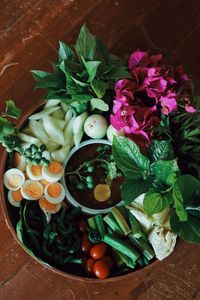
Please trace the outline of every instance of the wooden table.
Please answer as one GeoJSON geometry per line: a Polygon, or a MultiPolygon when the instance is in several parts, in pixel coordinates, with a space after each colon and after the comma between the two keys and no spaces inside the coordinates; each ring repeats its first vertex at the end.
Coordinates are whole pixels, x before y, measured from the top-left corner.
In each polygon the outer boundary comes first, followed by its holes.
{"type": "MultiPolygon", "coordinates": [[[[136,48],[151,50],[164,53],[167,62],[176,64],[183,63],[187,71],[192,74],[197,83],[200,75],[200,2],[196,0],[176,0],[172,1],[161,0],[21,0],[0,0],[0,110],[4,109],[6,99],[14,99],[21,108],[25,111],[40,98],[41,92],[33,90],[34,82],[28,70],[35,69],[50,69],[50,61],[56,60],[58,40],[63,40],[69,43],[73,43],[81,25],[86,21],[91,31],[105,40],[114,54],[127,54],[136,48]]],[[[8,229],[1,211],[0,212],[0,300],[15,300],[35,299],[97,300],[107,299],[111,300],[154,299],[200,299],[200,246],[180,242],[171,256],[138,276],[134,276],[116,283],[101,284],[100,280],[97,284],[89,284],[71,281],[48,270],[36,262],[26,254],[16,242],[8,229]]]]}

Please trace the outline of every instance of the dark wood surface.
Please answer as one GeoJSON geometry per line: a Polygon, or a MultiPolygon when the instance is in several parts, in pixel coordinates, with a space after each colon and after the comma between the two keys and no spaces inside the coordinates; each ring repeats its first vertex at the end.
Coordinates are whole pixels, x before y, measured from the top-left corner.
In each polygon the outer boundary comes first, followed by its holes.
{"type": "MultiPolygon", "coordinates": [[[[25,111],[40,98],[41,92],[33,90],[34,82],[28,70],[35,69],[44,69],[49,70],[51,61],[55,59],[58,40],[63,40],[72,44],[83,21],[87,23],[92,32],[103,38],[113,52],[117,54],[127,54],[138,48],[164,53],[167,62],[177,64],[183,63],[188,73],[192,74],[195,81],[199,86],[200,70],[200,0],[120,0],[116,1],[108,0],[0,0],[0,110],[4,109],[4,101],[10,98],[14,99],[25,111]]],[[[0,300],[13,300],[38,299],[94,300],[171,299],[200,299],[200,247],[182,242],[177,245],[173,254],[162,262],[143,272],[117,282],[91,284],[79,281],[72,281],[50,271],[36,262],[24,252],[14,239],[6,225],[2,212],[0,210],[0,300]]]]}

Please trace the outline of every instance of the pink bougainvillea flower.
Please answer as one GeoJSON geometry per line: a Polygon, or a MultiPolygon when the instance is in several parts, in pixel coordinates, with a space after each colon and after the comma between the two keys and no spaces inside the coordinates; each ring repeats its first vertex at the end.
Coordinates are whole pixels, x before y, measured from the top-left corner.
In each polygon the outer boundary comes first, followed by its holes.
{"type": "Polygon", "coordinates": [[[149,63],[154,66],[158,66],[156,65],[161,61],[163,57],[162,54],[157,54],[159,55],[151,55],[149,59],[149,63]]]}
{"type": "Polygon", "coordinates": [[[168,90],[166,95],[165,96],[161,96],[160,98],[160,102],[162,107],[161,112],[166,115],[170,115],[168,114],[170,113],[177,110],[177,103],[176,96],[177,96],[175,92],[170,90],[168,90]]]}
{"type": "Polygon", "coordinates": [[[125,96],[131,99],[135,98],[134,97],[133,91],[135,87],[136,84],[131,80],[127,79],[121,79],[123,80],[119,80],[115,85],[115,88],[116,96],[119,97],[125,96]]]}
{"type": "Polygon", "coordinates": [[[134,69],[136,67],[140,67],[147,66],[147,65],[149,61],[149,57],[147,52],[140,51],[139,48],[137,51],[133,52],[130,56],[128,63],[128,66],[130,70],[134,69]]]}
{"type": "Polygon", "coordinates": [[[196,109],[190,104],[186,104],[185,106],[185,110],[190,113],[192,113],[196,112],[196,109]]]}
{"type": "Polygon", "coordinates": [[[176,76],[177,76],[179,80],[185,81],[189,81],[191,79],[188,77],[189,76],[185,74],[185,71],[182,65],[181,65],[177,67],[176,68],[176,76]]]}

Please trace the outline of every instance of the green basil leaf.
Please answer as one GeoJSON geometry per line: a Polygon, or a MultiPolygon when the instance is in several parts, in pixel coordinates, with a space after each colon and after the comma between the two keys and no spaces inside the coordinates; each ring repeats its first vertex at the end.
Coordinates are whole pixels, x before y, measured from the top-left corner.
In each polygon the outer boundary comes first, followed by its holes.
{"type": "Polygon", "coordinates": [[[148,146],[148,151],[151,157],[154,162],[160,160],[170,160],[174,158],[174,153],[171,141],[169,140],[163,140],[161,141],[157,140],[153,140],[153,141],[149,147],[148,146]]]}
{"type": "Polygon", "coordinates": [[[91,101],[91,105],[93,110],[96,109],[98,109],[102,111],[108,111],[109,109],[108,103],[107,105],[104,100],[96,98],[92,98],[91,101]]]}
{"type": "Polygon", "coordinates": [[[177,183],[181,192],[183,199],[183,203],[184,201],[185,205],[191,205],[196,204],[196,198],[199,197],[200,199],[200,181],[191,175],[183,175],[179,177],[178,176],[177,183]]]}
{"type": "Polygon", "coordinates": [[[145,194],[143,205],[144,205],[144,209],[148,216],[152,216],[154,214],[162,212],[164,209],[170,206],[170,200],[167,196],[160,194],[162,193],[152,192],[154,193],[149,193],[145,194]]]}
{"type": "Polygon", "coordinates": [[[88,85],[88,84],[77,79],[72,76],[71,75],[72,80],[78,85],[82,87],[87,87],[88,85]]]}
{"type": "Polygon", "coordinates": [[[13,100],[9,100],[7,101],[6,102],[6,113],[5,111],[6,115],[7,115],[13,118],[18,119],[20,117],[22,110],[16,107],[16,106],[13,100]]]}
{"type": "Polygon", "coordinates": [[[96,37],[96,48],[95,59],[102,61],[103,61],[107,64],[109,64],[109,52],[107,47],[100,38],[96,37]]]}
{"type": "Polygon", "coordinates": [[[64,67],[65,67],[67,72],[74,73],[81,73],[84,69],[84,67],[78,63],[77,63],[73,61],[65,61],[64,63],[64,67]]]}
{"type": "Polygon", "coordinates": [[[73,51],[68,45],[61,41],[59,41],[59,59],[60,61],[65,60],[72,60],[74,58],[74,54],[73,51]]]}
{"type": "Polygon", "coordinates": [[[164,160],[159,160],[151,164],[151,170],[152,174],[156,176],[160,181],[166,184],[167,184],[167,180],[168,176],[169,176],[173,173],[178,173],[180,172],[179,168],[177,164],[177,160],[175,159],[173,160],[166,161],[164,160]]]}
{"type": "Polygon", "coordinates": [[[83,59],[88,59],[93,60],[96,50],[96,41],[95,37],[91,34],[85,24],[84,24],[81,29],[77,40],[76,43],[75,48],[79,57],[83,56],[85,58],[83,59]]]}
{"type": "Polygon", "coordinates": [[[102,80],[98,80],[94,79],[90,84],[93,90],[98,98],[102,98],[105,94],[108,87],[108,83],[107,83],[102,80]]]}
{"type": "Polygon", "coordinates": [[[131,203],[139,196],[144,193],[148,192],[149,188],[151,187],[151,183],[150,181],[146,181],[142,179],[134,180],[126,178],[124,182],[122,183],[121,187],[121,191],[122,199],[125,205],[127,205],[131,203]]]}
{"type": "Polygon", "coordinates": [[[179,218],[180,221],[187,221],[188,217],[187,213],[184,206],[184,202],[180,188],[178,182],[176,181],[173,187],[173,191],[172,192],[175,208],[176,213],[179,218]]]}
{"type": "Polygon", "coordinates": [[[85,66],[87,70],[89,76],[87,81],[90,82],[92,82],[96,75],[97,71],[98,68],[101,63],[101,61],[87,61],[89,62],[85,62],[85,66]]]}
{"type": "Polygon", "coordinates": [[[46,72],[38,70],[32,70],[31,72],[36,81],[36,88],[43,88],[47,89],[52,88],[64,88],[66,83],[65,84],[65,80],[62,80],[64,79],[58,76],[55,76],[55,75],[48,72],[46,72]]]}
{"type": "Polygon", "coordinates": [[[150,163],[149,159],[141,154],[139,149],[137,145],[132,141],[128,138],[118,136],[120,137],[114,137],[112,150],[114,159],[116,163],[119,168],[123,173],[125,176],[131,179],[136,179],[143,178],[144,176],[145,171],[149,172],[150,163]]]}

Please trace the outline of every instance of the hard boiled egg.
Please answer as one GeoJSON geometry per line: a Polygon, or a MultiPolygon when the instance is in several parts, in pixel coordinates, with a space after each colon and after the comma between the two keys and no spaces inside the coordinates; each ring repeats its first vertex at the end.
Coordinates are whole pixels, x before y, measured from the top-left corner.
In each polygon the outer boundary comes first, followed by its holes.
{"type": "Polygon", "coordinates": [[[11,191],[11,189],[8,193],[8,200],[10,204],[16,207],[19,207],[20,205],[20,203],[23,199],[23,197],[21,193],[20,189],[19,189],[15,191],[11,191]]]}
{"type": "Polygon", "coordinates": [[[44,190],[48,184],[49,184],[49,182],[43,179],[39,181],[43,187],[44,190]]]}
{"type": "Polygon", "coordinates": [[[47,167],[43,166],[42,169],[42,174],[44,179],[49,182],[54,182],[59,181],[62,177],[64,172],[63,168],[61,164],[55,161],[50,161],[50,165],[47,167]]]}
{"type": "Polygon", "coordinates": [[[47,200],[48,201],[53,204],[56,204],[62,202],[65,197],[65,190],[62,184],[58,182],[53,182],[49,184],[48,184],[45,189],[44,191],[44,195],[47,200]]]}
{"type": "Polygon", "coordinates": [[[27,164],[26,169],[26,173],[29,179],[30,178],[32,180],[41,180],[43,179],[42,170],[42,166],[40,165],[35,166],[31,164],[27,164]]]}
{"type": "Polygon", "coordinates": [[[7,189],[12,190],[14,191],[20,189],[23,184],[25,180],[25,178],[24,173],[20,170],[16,168],[12,168],[5,172],[4,177],[4,185],[5,185],[7,189]]]}
{"type": "Polygon", "coordinates": [[[43,188],[40,182],[39,182],[32,180],[29,179],[25,181],[21,189],[21,193],[24,198],[28,200],[35,200],[40,199],[43,195],[43,188]]]}
{"type": "Polygon", "coordinates": [[[39,201],[39,205],[42,210],[46,213],[54,214],[58,212],[61,208],[61,203],[53,204],[48,201],[47,200],[45,197],[42,197],[39,201]]]}
{"type": "Polygon", "coordinates": [[[15,152],[14,155],[14,160],[13,164],[14,162],[14,167],[17,168],[23,172],[26,170],[26,160],[24,156],[22,156],[17,152],[15,152]]]}

